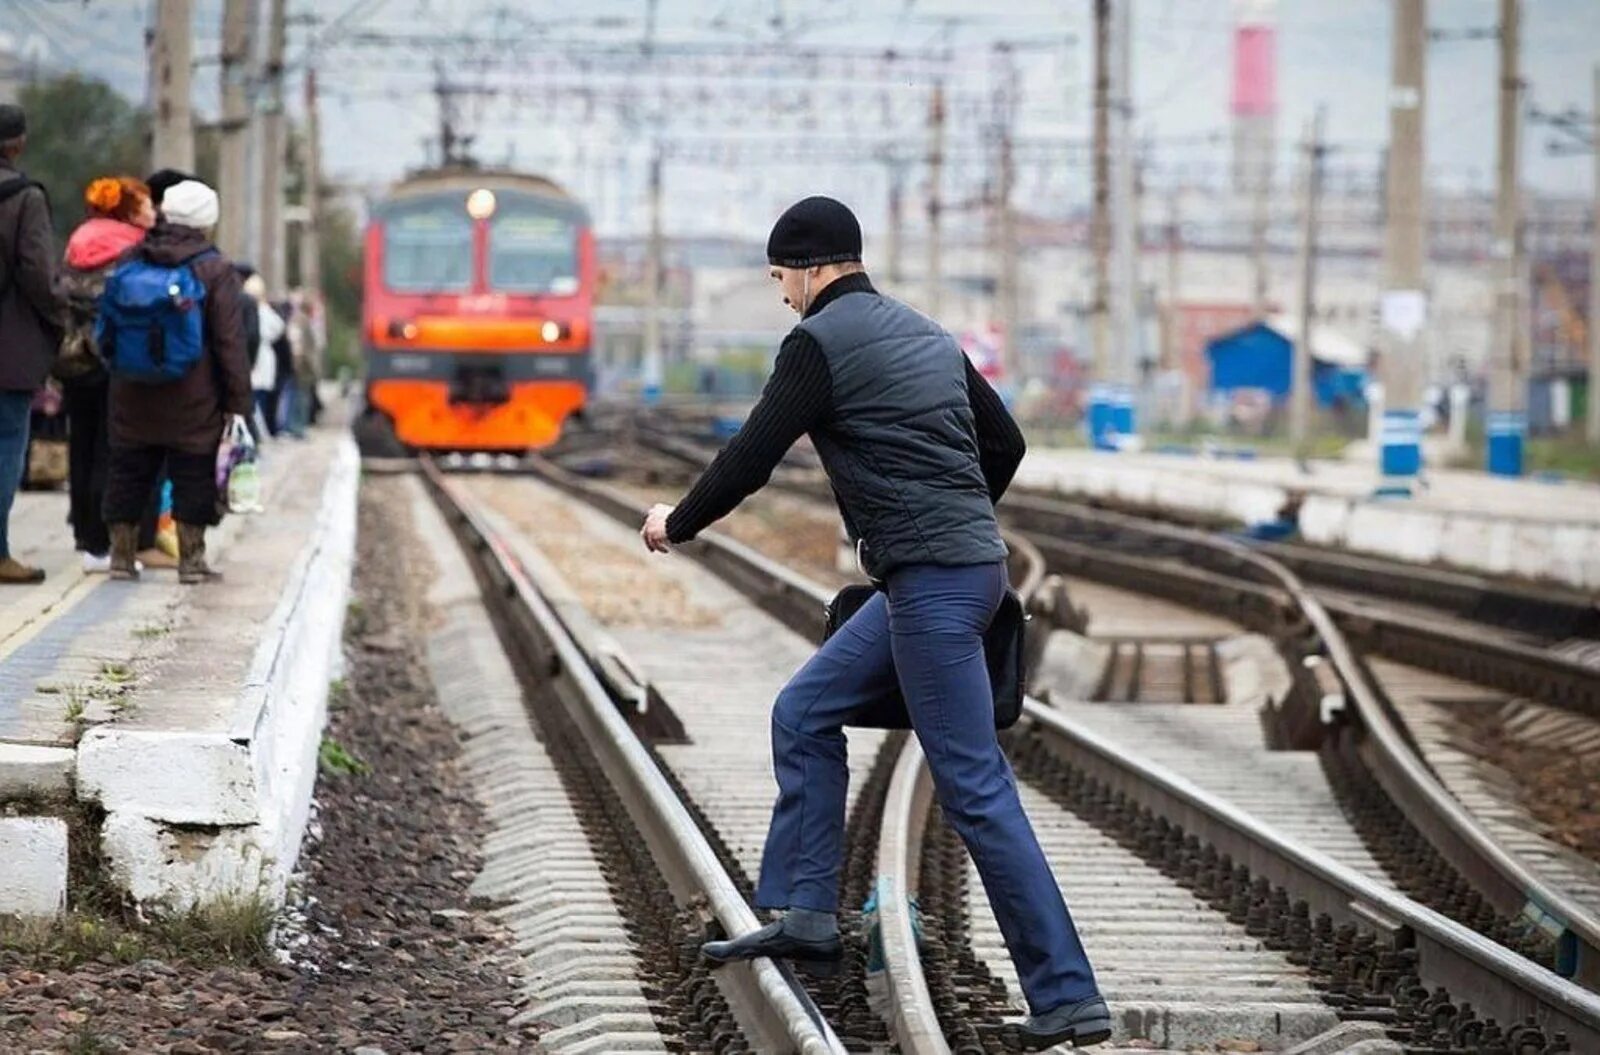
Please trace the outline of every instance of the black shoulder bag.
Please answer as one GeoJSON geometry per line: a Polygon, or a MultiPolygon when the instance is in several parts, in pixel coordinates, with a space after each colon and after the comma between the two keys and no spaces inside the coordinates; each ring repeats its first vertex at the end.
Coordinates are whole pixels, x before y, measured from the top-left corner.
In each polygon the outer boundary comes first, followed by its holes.
{"type": "MultiPolygon", "coordinates": [[[[1015,590],[1008,587],[984,636],[983,642],[994,699],[995,727],[1001,730],[1009,728],[1020,718],[1025,683],[1024,644],[1026,616],[1021,599],[1015,590]]],[[[849,724],[859,727],[895,729],[911,728],[904,698],[896,687],[849,724]]],[[[878,590],[870,584],[851,584],[840,590],[827,606],[823,641],[827,640],[878,590]]]]}

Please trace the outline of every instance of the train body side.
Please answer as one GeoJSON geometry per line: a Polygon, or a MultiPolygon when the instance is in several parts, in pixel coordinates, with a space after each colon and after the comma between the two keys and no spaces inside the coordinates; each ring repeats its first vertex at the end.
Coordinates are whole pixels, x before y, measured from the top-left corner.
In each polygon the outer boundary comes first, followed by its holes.
{"type": "Polygon", "coordinates": [[[586,211],[550,182],[518,174],[474,172],[423,177],[404,182],[374,208],[365,243],[363,321],[369,410],[388,419],[399,442],[419,450],[516,451],[546,447],[557,440],[568,417],[585,406],[591,382],[596,259],[592,228],[586,211]]]}

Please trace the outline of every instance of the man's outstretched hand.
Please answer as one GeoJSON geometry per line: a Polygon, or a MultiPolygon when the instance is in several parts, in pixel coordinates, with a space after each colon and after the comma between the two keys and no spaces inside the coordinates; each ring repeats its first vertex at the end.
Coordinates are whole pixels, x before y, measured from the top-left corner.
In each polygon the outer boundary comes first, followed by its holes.
{"type": "Polygon", "coordinates": [[[668,553],[671,548],[667,533],[667,520],[675,507],[657,503],[648,511],[640,533],[648,550],[658,553],[668,553]]]}

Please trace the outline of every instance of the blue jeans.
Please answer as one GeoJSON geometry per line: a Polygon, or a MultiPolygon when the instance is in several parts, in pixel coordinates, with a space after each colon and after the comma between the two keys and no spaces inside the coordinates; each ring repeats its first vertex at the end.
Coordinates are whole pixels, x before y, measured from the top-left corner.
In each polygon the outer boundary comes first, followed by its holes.
{"type": "Polygon", "coordinates": [[[305,404],[305,395],[301,389],[297,379],[291,378],[281,390],[281,401],[279,405],[279,432],[285,432],[294,437],[303,437],[306,425],[305,404]]]}
{"type": "Polygon", "coordinates": [[[998,744],[982,639],[1008,584],[1003,562],[961,567],[913,565],[892,572],[885,586],[821,647],[779,694],[771,717],[774,762],[779,791],[765,847],[755,902],[761,908],[837,909],[848,778],[845,726],[866,706],[898,684],[927,760],[941,807],[975,861],[1031,1009],[1036,1013],[1098,995],[1094,975],[1066,905],[1020,803],[1012,771],[998,744]]]}
{"type": "Polygon", "coordinates": [[[28,450],[32,393],[19,391],[0,391],[0,559],[9,558],[8,521],[14,499],[21,482],[28,450]]]}

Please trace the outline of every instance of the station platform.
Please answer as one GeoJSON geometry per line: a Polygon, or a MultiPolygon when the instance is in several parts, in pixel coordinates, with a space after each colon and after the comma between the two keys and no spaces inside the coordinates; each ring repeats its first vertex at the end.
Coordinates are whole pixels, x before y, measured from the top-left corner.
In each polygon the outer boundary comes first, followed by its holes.
{"type": "Polygon", "coordinates": [[[175,569],[146,570],[139,582],[113,582],[103,575],[84,575],[67,525],[65,492],[22,493],[11,516],[10,534],[17,557],[47,570],[45,583],[0,590],[0,858],[9,864],[0,883],[0,912],[47,914],[64,898],[69,849],[99,845],[108,882],[136,902],[180,908],[228,894],[280,899],[304,831],[331,681],[336,676],[354,550],[359,459],[347,429],[331,427],[268,443],[260,459],[264,513],[230,517],[208,534],[208,556],[225,579],[201,586],[180,586],[175,569]]]}
{"type": "Polygon", "coordinates": [[[1291,493],[1305,496],[1299,515],[1300,536],[1307,542],[1414,562],[1600,590],[1600,484],[1497,477],[1465,470],[1429,469],[1412,497],[1373,497],[1379,479],[1370,463],[1334,461],[1299,462],[1290,458],[1220,458],[1178,454],[1111,452],[1058,448],[1033,448],[1024,461],[1015,480],[1020,486],[1115,500],[1132,505],[1221,518],[1244,524],[1273,520],[1291,493]]]}

